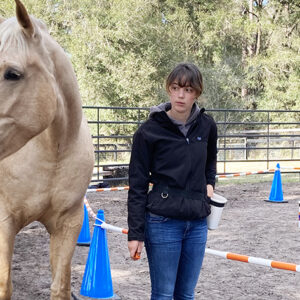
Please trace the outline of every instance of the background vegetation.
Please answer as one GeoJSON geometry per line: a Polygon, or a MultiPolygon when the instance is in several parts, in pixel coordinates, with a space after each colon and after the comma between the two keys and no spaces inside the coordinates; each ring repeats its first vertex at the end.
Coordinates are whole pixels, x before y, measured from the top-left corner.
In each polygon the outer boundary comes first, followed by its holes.
{"type": "MultiPolygon", "coordinates": [[[[66,0],[23,0],[29,12],[44,21],[48,26],[50,32],[69,54],[77,74],[84,105],[148,107],[166,100],[164,88],[164,79],[172,67],[178,62],[189,61],[196,63],[203,72],[205,83],[205,92],[202,98],[207,108],[281,109],[300,110],[299,94],[300,90],[299,80],[300,76],[300,6],[298,0],[246,0],[185,0],[82,0],[78,1],[66,0]]],[[[7,17],[13,16],[15,9],[14,1],[6,0],[0,3],[0,15],[7,17]]]]}

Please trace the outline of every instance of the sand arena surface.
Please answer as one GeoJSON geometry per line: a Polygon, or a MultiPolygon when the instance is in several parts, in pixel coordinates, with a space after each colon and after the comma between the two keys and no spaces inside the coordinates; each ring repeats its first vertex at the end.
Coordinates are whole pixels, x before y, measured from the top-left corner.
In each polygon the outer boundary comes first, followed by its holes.
{"type": "MultiPolygon", "coordinates": [[[[300,264],[300,228],[298,228],[298,203],[300,196],[299,183],[283,183],[284,199],[290,201],[286,203],[274,204],[263,201],[268,198],[271,186],[271,181],[266,183],[217,185],[216,192],[229,199],[223,211],[221,223],[217,230],[209,231],[207,247],[217,250],[231,252],[268,259],[300,264]]],[[[203,266],[196,290],[195,299],[220,300],[293,300],[300,299],[300,273],[233,261],[207,254],[204,259],[203,266]]],[[[50,289],[51,277],[48,252],[49,248],[49,237],[45,229],[39,223],[34,222],[22,230],[16,238],[12,272],[14,290],[12,300],[43,300],[50,299],[50,289]]],[[[141,260],[136,262],[130,260],[127,249],[127,240],[125,235],[107,231],[108,247],[114,292],[123,300],[145,300],[150,298],[150,282],[145,250],[143,251],[141,260]]],[[[88,200],[93,210],[103,209],[107,223],[121,227],[127,227],[127,216],[126,203],[127,191],[97,192],[88,194],[88,200]]],[[[72,291],[78,296],[81,284],[89,248],[85,247],[76,247],[72,263],[72,291]]],[[[90,217],[90,226],[92,234],[94,220],[90,217]]]]}

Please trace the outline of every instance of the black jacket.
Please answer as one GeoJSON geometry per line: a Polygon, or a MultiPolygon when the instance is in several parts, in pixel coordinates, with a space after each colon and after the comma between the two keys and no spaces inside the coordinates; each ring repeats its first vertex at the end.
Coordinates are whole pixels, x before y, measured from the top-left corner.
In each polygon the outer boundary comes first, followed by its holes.
{"type": "Polygon", "coordinates": [[[128,223],[129,229],[128,240],[135,240],[144,241],[145,211],[149,211],[156,214],[179,219],[190,219],[203,218],[210,214],[210,208],[206,185],[210,184],[214,186],[216,173],[217,141],[217,128],[213,119],[205,113],[203,108],[190,127],[186,137],[181,132],[175,124],[170,120],[165,111],[154,113],[136,132],[134,136],[129,171],[128,214],[128,223]],[[150,183],[154,184],[153,190],[148,193],[150,183]]]}

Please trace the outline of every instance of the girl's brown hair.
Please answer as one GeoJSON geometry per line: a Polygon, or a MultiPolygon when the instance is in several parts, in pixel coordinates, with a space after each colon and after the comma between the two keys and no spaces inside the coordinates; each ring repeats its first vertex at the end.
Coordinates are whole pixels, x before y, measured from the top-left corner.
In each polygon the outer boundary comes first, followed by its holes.
{"type": "Polygon", "coordinates": [[[196,90],[197,97],[198,97],[202,94],[203,88],[203,81],[202,76],[197,66],[191,63],[180,63],[174,68],[167,78],[166,83],[166,89],[169,93],[169,89],[172,83],[176,82],[180,87],[185,87],[189,86],[196,90]]]}

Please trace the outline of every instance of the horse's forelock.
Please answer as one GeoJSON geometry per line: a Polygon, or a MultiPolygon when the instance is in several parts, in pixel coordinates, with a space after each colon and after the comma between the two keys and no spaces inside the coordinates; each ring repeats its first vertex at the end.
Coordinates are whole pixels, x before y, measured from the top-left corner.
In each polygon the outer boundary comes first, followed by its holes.
{"type": "Polygon", "coordinates": [[[18,23],[15,17],[13,18],[7,19],[7,20],[0,24],[0,52],[4,52],[8,50],[8,49],[12,47],[20,52],[24,53],[26,55],[28,52],[28,48],[26,40],[18,23]]]}

